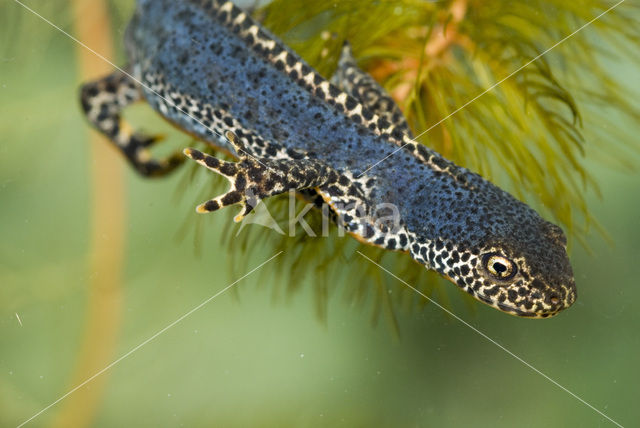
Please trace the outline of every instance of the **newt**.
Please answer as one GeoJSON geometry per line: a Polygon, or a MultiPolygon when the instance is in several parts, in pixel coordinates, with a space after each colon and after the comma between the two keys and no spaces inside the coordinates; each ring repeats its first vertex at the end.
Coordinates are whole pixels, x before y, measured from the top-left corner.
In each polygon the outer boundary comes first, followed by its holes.
{"type": "Polygon", "coordinates": [[[321,199],[331,207],[333,217],[352,235],[365,243],[410,254],[415,261],[440,273],[473,297],[506,313],[531,318],[547,318],[572,305],[576,298],[576,286],[566,249],[567,241],[561,228],[543,219],[536,211],[477,174],[455,164],[411,138],[411,130],[396,103],[372,77],[359,68],[346,44],[337,71],[328,81],[298,55],[231,2],[220,0],[139,0],[124,37],[128,65],[103,78],[81,86],[81,105],[90,124],[112,141],[139,173],[149,177],[166,175],[189,158],[230,181],[229,191],[198,206],[197,211],[205,214],[238,203],[241,207],[237,222],[264,198],[290,191],[321,199]],[[164,158],[154,158],[148,149],[159,139],[133,130],[121,117],[121,111],[133,102],[144,100],[161,116],[216,149],[230,152],[238,161],[228,162],[191,148],[164,158]],[[388,221],[392,211],[395,215],[393,225],[388,221]]]}

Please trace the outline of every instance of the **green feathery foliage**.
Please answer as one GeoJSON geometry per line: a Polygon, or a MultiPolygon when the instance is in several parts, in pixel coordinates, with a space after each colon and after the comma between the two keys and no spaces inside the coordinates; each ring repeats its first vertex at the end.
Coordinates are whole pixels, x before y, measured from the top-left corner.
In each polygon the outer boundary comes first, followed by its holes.
{"type": "MultiPolygon", "coordinates": [[[[571,34],[615,4],[601,0],[563,1],[495,1],[461,0],[434,2],[419,0],[345,0],[330,2],[322,0],[274,0],[256,13],[270,29],[328,78],[334,70],[343,41],[349,40],[362,67],[372,73],[397,100],[419,140],[459,164],[480,173],[564,226],[571,236],[581,241],[594,221],[585,202],[585,192],[598,188],[585,166],[585,154],[588,148],[601,160],[625,167],[625,151],[638,149],[633,136],[615,126],[597,113],[602,107],[615,108],[635,123],[640,119],[640,108],[629,101],[631,89],[618,81],[605,64],[613,56],[631,52],[640,40],[639,23],[632,18],[639,5],[622,3],[571,37],[571,34]]],[[[312,275],[317,296],[317,313],[324,318],[327,299],[339,287],[352,305],[359,304],[373,296],[374,320],[382,310],[394,321],[393,309],[400,305],[412,308],[426,301],[356,254],[356,249],[379,262],[429,296],[438,292],[440,302],[448,302],[443,280],[412,261],[409,256],[365,246],[352,239],[338,237],[334,226],[331,239],[312,239],[299,230],[296,237],[286,237],[258,227],[248,227],[237,237],[227,236],[226,245],[245,254],[266,246],[272,252],[285,249],[288,262],[278,264],[285,288],[274,293],[294,294],[305,276],[312,275]]],[[[281,198],[267,203],[271,212],[284,219],[288,210],[281,198]]],[[[319,231],[320,213],[312,213],[304,218],[319,231]]]]}

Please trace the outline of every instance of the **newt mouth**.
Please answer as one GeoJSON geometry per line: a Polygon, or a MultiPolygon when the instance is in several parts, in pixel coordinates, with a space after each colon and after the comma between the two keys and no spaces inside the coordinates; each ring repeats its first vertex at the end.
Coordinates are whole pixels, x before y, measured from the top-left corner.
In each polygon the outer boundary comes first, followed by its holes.
{"type": "MultiPolygon", "coordinates": [[[[544,299],[536,299],[532,301],[526,298],[516,302],[500,301],[499,296],[501,295],[506,296],[506,292],[492,296],[487,296],[481,292],[468,287],[459,287],[464,291],[471,295],[477,300],[510,315],[524,318],[537,319],[553,317],[563,310],[568,308],[576,301],[576,296],[575,285],[561,287],[563,293],[558,293],[554,292],[544,299]],[[530,308],[525,307],[530,305],[530,308]]],[[[450,276],[443,274],[442,276],[453,283],[459,286],[450,276]]]]}

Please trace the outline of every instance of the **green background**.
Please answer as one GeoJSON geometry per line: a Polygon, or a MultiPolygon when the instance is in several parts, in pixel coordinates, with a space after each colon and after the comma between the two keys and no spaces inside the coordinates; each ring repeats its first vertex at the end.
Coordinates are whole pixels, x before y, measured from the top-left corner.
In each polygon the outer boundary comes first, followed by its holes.
{"type": "MultiPolygon", "coordinates": [[[[400,336],[384,323],[372,327],[366,305],[347,305],[338,284],[330,298],[326,324],[316,319],[312,281],[308,276],[294,298],[273,298],[278,277],[256,273],[239,282],[235,291],[220,296],[107,371],[102,397],[93,419],[94,426],[510,426],[615,426],[603,417],[466,326],[429,304],[423,311],[399,311],[400,336]]],[[[0,82],[0,426],[17,426],[70,389],[87,315],[90,192],[89,131],[77,103],[78,79],[75,43],[11,1],[0,5],[2,24],[0,82]]],[[[553,319],[538,321],[515,318],[480,304],[469,310],[458,293],[451,293],[452,309],[465,320],[624,426],[633,426],[640,418],[637,395],[640,391],[640,286],[640,202],[640,181],[635,173],[616,171],[589,158],[587,168],[601,186],[602,198],[589,194],[589,208],[613,239],[611,245],[596,235],[588,237],[592,254],[576,245],[571,254],[579,292],[577,304],[553,319]]],[[[126,169],[127,222],[122,311],[113,361],[235,280],[228,267],[241,253],[229,253],[220,242],[222,229],[239,227],[229,221],[233,213],[215,213],[205,224],[201,255],[196,255],[192,235],[179,242],[175,239],[186,219],[195,218],[194,208],[209,177],[202,175],[191,185],[182,187],[181,174],[163,180],[145,181],[126,169]]],[[[66,1],[29,3],[45,16],[71,32],[71,18],[66,1]]],[[[131,115],[148,130],[158,126],[172,133],[172,145],[188,145],[189,139],[169,130],[146,108],[137,106],[131,115]]],[[[124,1],[111,4],[116,37],[122,33],[131,5],[124,1]]],[[[639,82],[639,71],[627,63],[614,63],[621,81],[639,82]]],[[[49,426],[63,402],[31,421],[31,426],[49,426]]],[[[368,261],[355,257],[327,268],[344,272],[368,261]]],[[[247,260],[245,273],[273,255],[265,252],[247,260]]]]}

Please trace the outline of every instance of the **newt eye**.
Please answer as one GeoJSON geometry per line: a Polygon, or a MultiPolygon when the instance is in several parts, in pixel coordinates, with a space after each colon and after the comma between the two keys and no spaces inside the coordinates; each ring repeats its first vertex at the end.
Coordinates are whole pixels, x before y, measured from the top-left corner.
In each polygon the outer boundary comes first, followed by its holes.
{"type": "Polygon", "coordinates": [[[493,253],[491,253],[484,256],[483,261],[484,268],[488,271],[490,275],[496,278],[501,280],[505,280],[510,278],[515,274],[517,270],[515,264],[507,258],[493,253]]]}

